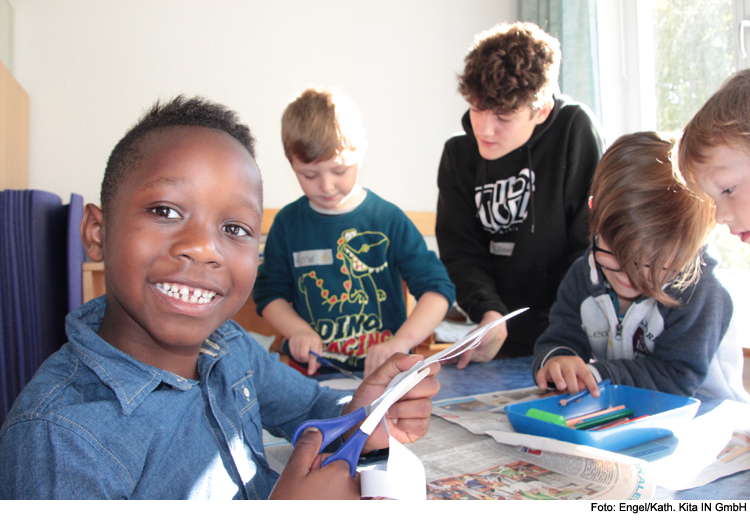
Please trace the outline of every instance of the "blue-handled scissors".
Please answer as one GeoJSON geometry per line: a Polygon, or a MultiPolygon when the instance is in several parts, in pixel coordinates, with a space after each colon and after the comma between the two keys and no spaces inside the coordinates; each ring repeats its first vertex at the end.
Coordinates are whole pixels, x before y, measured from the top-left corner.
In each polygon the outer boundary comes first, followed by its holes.
{"type": "Polygon", "coordinates": [[[303,423],[297,428],[293,436],[292,442],[294,446],[305,428],[314,427],[321,431],[323,436],[320,451],[359,422],[364,420],[358,430],[332,455],[326,458],[322,464],[324,466],[336,460],[344,460],[349,463],[351,476],[355,476],[357,466],[362,449],[368,437],[375,429],[391,406],[428,375],[431,363],[454,358],[465,352],[478,346],[486,333],[496,326],[528,309],[524,308],[515,311],[472,332],[445,350],[418,362],[412,368],[395,376],[388,385],[382,395],[370,404],[341,417],[323,420],[310,420],[303,423]]]}

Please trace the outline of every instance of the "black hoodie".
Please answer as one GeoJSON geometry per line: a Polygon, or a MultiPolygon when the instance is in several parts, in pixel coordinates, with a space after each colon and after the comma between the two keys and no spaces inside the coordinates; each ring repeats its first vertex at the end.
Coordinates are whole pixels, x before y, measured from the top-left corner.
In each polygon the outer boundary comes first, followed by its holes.
{"type": "Polygon", "coordinates": [[[529,311],[508,322],[508,338],[500,353],[508,355],[531,355],[535,340],[548,326],[548,314],[561,281],[570,266],[588,247],[588,199],[591,182],[604,147],[596,119],[587,108],[563,96],[557,96],[549,117],[536,127],[526,144],[496,160],[486,160],[480,156],[468,111],[462,118],[465,134],[453,137],[446,142],[439,169],[438,180],[439,191],[436,232],[440,255],[456,288],[458,305],[477,323],[488,310],[506,314],[520,307],[530,307],[529,311]]]}

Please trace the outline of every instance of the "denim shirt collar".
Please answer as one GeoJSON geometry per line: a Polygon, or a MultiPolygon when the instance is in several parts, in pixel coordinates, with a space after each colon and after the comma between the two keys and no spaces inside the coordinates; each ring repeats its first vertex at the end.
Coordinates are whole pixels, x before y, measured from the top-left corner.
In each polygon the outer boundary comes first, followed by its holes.
{"type": "MultiPolygon", "coordinates": [[[[106,296],[101,296],[68,315],[66,319],[66,330],[71,346],[82,362],[92,370],[106,386],[114,392],[120,404],[124,415],[129,415],[162,383],[181,391],[189,391],[197,385],[198,381],[187,379],[170,372],[142,363],[126,353],[112,346],[102,339],[97,333],[102,323],[106,309],[106,296]],[[97,354],[90,354],[89,350],[96,350],[97,354]]],[[[227,351],[221,327],[205,341],[200,353],[198,366],[201,379],[205,379],[213,366],[227,351]]]]}

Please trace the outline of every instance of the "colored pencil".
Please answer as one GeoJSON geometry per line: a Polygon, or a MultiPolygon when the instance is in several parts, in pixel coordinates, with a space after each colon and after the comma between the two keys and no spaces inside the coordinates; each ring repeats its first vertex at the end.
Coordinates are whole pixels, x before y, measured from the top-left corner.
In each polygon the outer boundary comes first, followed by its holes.
{"type": "Polygon", "coordinates": [[[607,424],[624,417],[633,416],[633,410],[625,408],[626,409],[599,416],[578,422],[574,427],[578,430],[586,430],[600,425],[607,424]]]}
{"type": "Polygon", "coordinates": [[[566,420],[568,427],[572,427],[578,423],[584,420],[607,414],[625,409],[625,405],[621,405],[609,408],[595,412],[582,415],[566,420]]]}
{"type": "Polygon", "coordinates": [[[614,427],[631,423],[641,419],[649,417],[651,415],[644,415],[636,417],[630,418],[625,418],[621,420],[617,420],[615,423],[611,423],[607,424],[591,429],[593,431],[598,431],[614,427]]]}

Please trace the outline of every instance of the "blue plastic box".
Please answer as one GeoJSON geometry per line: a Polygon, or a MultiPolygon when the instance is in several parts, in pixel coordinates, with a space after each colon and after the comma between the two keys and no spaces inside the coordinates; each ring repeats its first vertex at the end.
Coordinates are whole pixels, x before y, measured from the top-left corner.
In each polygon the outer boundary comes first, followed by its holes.
{"type": "Polygon", "coordinates": [[[568,401],[566,406],[559,406],[560,400],[570,398],[568,394],[508,405],[505,410],[511,424],[517,432],[552,438],[582,445],[586,445],[611,451],[618,451],[659,438],[672,435],[674,428],[691,420],[695,415],[700,404],[697,399],[621,385],[610,385],[601,389],[599,399],[588,395],[576,401],[568,401]],[[624,405],[634,411],[633,417],[648,415],[648,417],[620,426],[598,431],[586,430],[578,430],[526,416],[527,409],[533,408],[557,414],[569,419],[620,405],[624,405]]]}

